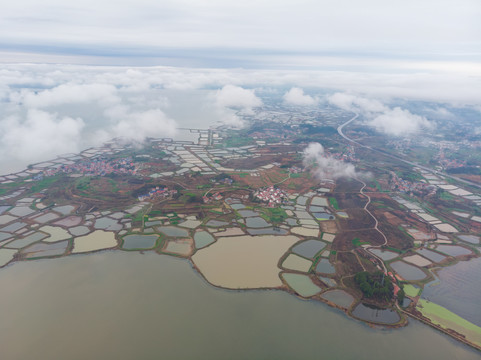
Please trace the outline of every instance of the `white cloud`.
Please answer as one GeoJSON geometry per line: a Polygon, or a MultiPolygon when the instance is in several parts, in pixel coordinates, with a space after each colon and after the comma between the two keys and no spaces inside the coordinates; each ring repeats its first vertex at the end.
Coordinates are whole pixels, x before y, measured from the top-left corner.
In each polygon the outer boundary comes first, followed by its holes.
{"type": "Polygon", "coordinates": [[[83,120],[79,118],[63,117],[58,117],[58,115],[39,110],[29,110],[24,119],[13,115],[0,121],[0,137],[2,156],[10,161],[15,160],[19,161],[23,163],[27,162],[42,161],[63,153],[80,151],[79,146],[81,139],[81,134],[85,124],[83,120]]]}
{"type": "Polygon", "coordinates": [[[254,90],[245,89],[241,87],[228,84],[223,87],[223,88],[215,93],[215,100],[217,107],[217,114],[219,117],[221,122],[232,127],[240,128],[244,125],[243,121],[232,109],[246,113],[252,113],[253,108],[263,105],[261,99],[256,96],[254,90]]]}
{"type": "Polygon", "coordinates": [[[112,134],[116,137],[123,137],[136,142],[143,142],[148,137],[154,138],[167,137],[171,137],[175,134],[177,125],[175,121],[169,118],[159,109],[152,109],[145,111],[126,114],[112,127],[112,134]]]}
{"type": "Polygon", "coordinates": [[[336,106],[345,110],[359,112],[382,112],[387,110],[388,108],[379,101],[374,99],[369,99],[351,94],[345,93],[336,93],[328,97],[328,102],[336,106]]]}
{"type": "Polygon", "coordinates": [[[376,99],[370,99],[352,94],[342,93],[336,93],[328,97],[328,101],[332,104],[346,110],[362,114],[366,120],[367,125],[373,127],[378,131],[393,136],[405,136],[417,133],[422,129],[434,129],[434,123],[421,116],[413,114],[409,111],[396,106],[393,110],[376,99]]]}
{"type": "Polygon", "coordinates": [[[303,89],[296,87],[292,87],[289,91],[284,94],[283,99],[285,103],[293,105],[308,106],[316,105],[317,104],[319,100],[308,95],[304,94],[304,93],[303,89]]]}
{"type": "Polygon", "coordinates": [[[66,84],[62,84],[51,89],[35,92],[28,90],[21,92],[18,101],[23,101],[26,106],[33,108],[43,108],[65,104],[74,104],[98,102],[105,104],[110,104],[119,102],[120,100],[116,94],[117,90],[113,85],[107,84],[80,84],[68,83],[66,84]]]}
{"type": "Polygon", "coordinates": [[[396,106],[393,110],[390,109],[375,117],[374,119],[367,121],[367,124],[373,127],[378,131],[395,136],[403,136],[419,132],[422,129],[433,129],[434,125],[424,117],[413,114],[407,110],[404,110],[396,106]]]}
{"type": "Polygon", "coordinates": [[[361,176],[365,176],[365,174],[358,173],[353,165],[334,158],[326,154],[323,147],[320,143],[310,143],[303,151],[303,163],[305,167],[308,167],[313,174],[320,179],[331,179],[335,180],[341,178],[355,178],[361,176]]]}
{"type": "Polygon", "coordinates": [[[251,109],[262,105],[262,101],[255,95],[255,91],[242,88],[242,87],[231,85],[225,85],[222,89],[217,91],[216,96],[216,101],[219,106],[236,108],[239,109],[251,109]]]}

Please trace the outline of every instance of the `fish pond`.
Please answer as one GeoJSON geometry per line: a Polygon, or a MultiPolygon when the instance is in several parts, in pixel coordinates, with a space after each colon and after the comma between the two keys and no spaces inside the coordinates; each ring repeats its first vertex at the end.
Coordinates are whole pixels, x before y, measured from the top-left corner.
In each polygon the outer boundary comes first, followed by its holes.
{"type": "Polygon", "coordinates": [[[317,294],[322,290],[320,287],[313,283],[309,276],[300,274],[288,273],[282,273],[282,277],[286,282],[291,289],[301,296],[307,298],[317,294]]]}
{"type": "Polygon", "coordinates": [[[426,278],[427,276],[421,269],[413,265],[406,263],[402,261],[396,261],[391,263],[390,264],[390,265],[396,273],[406,280],[411,281],[421,280],[426,278]]]}
{"type": "Polygon", "coordinates": [[[464,247],[455,245],[438,245],[436,248],[437,251],[441,252],[450,256],[457,257],[455,256],[469,255],[473,253],[468,249],[464,247]]]}
{"type": "Polygon", "coordinates": [[[331,302],[340,307],[347,309],[352,305],[355,299],[352,295],[343,290],[339,290],[338,289],[334,290],[328,291],[322,294],[321,297],[331,302]]]}
{"type": "Polygon", "coordinates": [[[123,236],[123,241],[122,248],[127,250],[140,249],[152,249],[156,244],[159,237],[158,235],[147,235],[134,234],[130,235],[123,236]]]}
{"type": "Polygon", "coordinates": [[[209,233],[205,231],[199,231],[194,234],[194,238],[195,246],[198,249],[203,248],[211,244],[215,241],[215,238],[209,233]]]}
{"type": "Polygon", "coordinates": [[[307,240],[295,245],[292,249],[292,252],[296,254],[307,258],[312,259],[315,257],[318,252],[325,248],[327,244],[324,242],[316,240],[307,240]]]}
{"type": "Polygon", "coordinates": [[[171,226],[165,226],[161,227],[157,227],[158,231],[169,237],[189,237],[189,233],[187,230],[171,226]]]}
{"type": "Polygon", "coordinates": [[[400,315],[396,311],[389,309],[382,309],[366,304],[361,303],[352,311],[352,315],[362,320],[382,324],[394,324],[400,321],[400,315]]]}
{"type": "Polygon", "coordinates": [[[388,261],[393,259],[399,256],[399,254],[395,252],[387,250],[377,249],[372,249],[372,248],[368,250],[368,251],[382,259],[384,261],[388,261]]]}
{"type": "Polygon", "coordinates": [[[330,274],[334,274],[335,273],[335,269],[333,265],[329,262],[329,259],[325,258],[320,259],[320,260],[316,266],[315,271],[318,273],[330,274]]]}

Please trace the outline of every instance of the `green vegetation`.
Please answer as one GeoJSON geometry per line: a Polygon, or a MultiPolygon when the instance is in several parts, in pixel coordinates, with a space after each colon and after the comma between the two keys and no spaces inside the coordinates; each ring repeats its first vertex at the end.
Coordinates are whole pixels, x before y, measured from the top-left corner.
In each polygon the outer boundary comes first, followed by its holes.
{"type": "Polygon", "coordinates": [[[263,208],[262,211],[261,217],[265,219],[267,221],[273,223],[280,223],[284,221],[288,216],[284,209],[280,208],[263,208]]]}
{"type": "Polygon", "coordinates": [[[227,147],[239,147],[249,145],[253,143],[253,139],[250,137],[240,133],[241,134],[233,134],[225,140],[224,146],[227,147]]]}
{"type": "Polygon", "coordinates": [[[397,300],[400,305],[402,305],[405,297],[405,293],[402,287],[398,292],[397,295],[397,300]]]}
{"type": "Polygon", "coordinates": [[[464,334],[466,330],[479,340],[474,342],[481,344],[481,327],[478,326],[468,321],[445,308],[437,304],[428,301],[424,299],[420,299],[417,308],[422,314],[428,318],[434,323],[444,327],[450,328],[464,334]]]}
{"type": "Polygon", "coordinates": [[[380,271],[374,273],[370,273],[366,271],[360,272],[355,275],[355,282],[359,287],[365,297],[373,299],[382,300],[386,301],[392,298],[393,294],[393,286],[391,280],[380,271]]]}
{"type": "Polygon", "coordinates": [[[75,182],[75,186],[77,190],[83,191],[88,190],[90,186],[90,182],[91,178],[89,177],[80,177],[82,178],[78,178],[75,182]]]}
{"type": "Polygon", "coordinates": [[[31,191],[35,193],[41,191],[41,190],[51,186],[60,179],[60,176],[58,175],[50,177],[46,177],[41,180],[37,182],[31,187],[31,191]]]}
{"type": "Polygon", "coordinates": [[[414,286],[409,284],[405,284],[403,287],[405,294],[411,297],[415,297],[419,295],[421,291],[421,289],[419,288],[414,287],[414,286]]]}
{"type": "Polygon", "coordinates": [[[340,210],[340,208],[338,204],[337,199],[334,197],[329,197],[329,201],[332,207],[337,210],[340,210]]]}
{"type": "Polygon", "coordinates": [[[112,179],[107,179],[111,186],[112,186],[112,190],[113,192],[117,192],[118,190],[118,186],[116,181],[112,179]]]}
{"type": "Polygon", "coordinates": [[[456,197],[450,193],[446,191],[443,190],[439,192],[438,195],[440,199],[449,201],[454,199],[456,197]]]}
{"type": "Polygon", "coordinates": [[[366,245],[370,244],[369,242],[361,241],[360,238],[356,237],[357,238],[352,239],[352,245],[353,243],[354,247],[358,247],[362,245],[366,245]]]}

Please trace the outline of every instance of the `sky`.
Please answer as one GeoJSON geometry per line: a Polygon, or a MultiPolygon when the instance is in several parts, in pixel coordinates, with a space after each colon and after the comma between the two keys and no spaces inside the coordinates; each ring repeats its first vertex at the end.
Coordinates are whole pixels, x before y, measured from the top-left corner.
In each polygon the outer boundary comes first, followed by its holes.
{"type": "Polygon", "coordinates": [[[225,0],[127,0],[109,1],[19,0],[5,2],[0,13],[0,49],[3,61],[30,62],[44,61],[112,65],[151,65],[261,68],[272,67],[325,68],[366,66],[374,69],[383,65],[397,66],[402,62],[411,62],[411,66],[426,66],[426,62],[434,62],[442,66],[444,61],[471,66],[481,59],[481,3],[477,0],[406,0],[400,1],[370,0],[298,0],[294,1],[250,0],[239,1],[225,0]]]}
{"type": "Polygon", "coordinates": [[[298,107],[335,106],[350,112],[360,113],[365,124],[382,134],[395,137],[408,136],[424,130],[435,131],[437,118],[456,120],[449,108],[468,108],[481,113],[481,2],[477,0],[425,0],[421,1],[339,0],[256,1],[128,0],[108,1],[19,0],[2,4],[0,17],[0,174],[23,169],[26,165],[101,144],[114,137],[126,137],[139,144],[147,137],[179,136],[178,127],[206,127],[217,122],[239,128],[245,125],[241,113],[251,114],[262,107],[265,94],[274,95],[287,106],[298,107]],[[398,104],[411,101],[422,101],[429,104],[422,115],[398,104]]]}

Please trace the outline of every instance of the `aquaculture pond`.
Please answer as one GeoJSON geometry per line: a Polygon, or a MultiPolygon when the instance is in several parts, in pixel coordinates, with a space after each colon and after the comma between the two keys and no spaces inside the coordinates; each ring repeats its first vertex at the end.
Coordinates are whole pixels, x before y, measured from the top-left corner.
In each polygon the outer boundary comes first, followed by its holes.
{"type": "Polygon", "coordinates": [[[29,245],[33,243],[43,239],[49,236],[45,234],[40,232],[36,232],[32,234],[25,237],[21,239],[15,240],[7,244],[6,247],[11,248],[19,249],[29,245]]]}
{"type": "Polygon", "coordinates": [[[434,262],[438,262],[437,263],[441,262],[446,259],[446,256],[443,255],[431,250],[424,248],[420,249],[415,251],[421,255],[434,262]]]}
{"type": "Polygon", "coordinates": [[[292,252],[298,255],[308,258],[313,259],[318,252],[325,248],[327,244],[324,242],[316,240],[307,240],[295,245],[292,249],[292,252]]]}
{"type": "Polygon", "coordinates": [[[81,237],[74,238],[74,245],[71,253],[80,253],[112,248],[117,246],[117,242],[115,236],[113,232],[109,232],[99,230],[81,237]]]}
{"type": "Polygon", "coordinates": [[[107,217],[103,217],[103,218],[96,219],[94,226],[97,229],[108,230],[117,231],[122,229],[122,225],[117,222],[119,221],[107,217]]]}
{"type": "Polygon", "coordinates": [[[480,244],[480,238],[479,236],[471,235],[457,235],[457,237],[463,241],[467,242],[471,244],[480,244]]]}
{"type": "Polygon", "coordinates": [[[71,213],[75,208],[74,206],[70,205],[66,205],[62,206],[59,206],[55,207],[52,209],[53,211],[61,213],[63,215],[67,215],[71,213]]]}
{"type": "Polygon", "coordinates": [[[480,309],[481,289],[481,257],[467,261],[461,261],[451,266],[440,269],[437,273],[437,279],[430,283],[426,284],[422,293],[421,297],[429,300],[444,307],[471,322],[481,327],[481,313],[480,309]]]}
{"type": "Polygon", "coordinates": [[[246,218],[246,226],[249,228],[262,228],[269,227],[270,225],[270,224],[266,222],[263,218],[259,217],[248,217],[250,218],[246,218]]]}
{"type": "Polygon", "coordinates": [[[69,242],[66,240],[60,241],[53,243],[37,243],[30,246],[22,250],[21,253],[25,255],[26,258],[34,258],[41,257],[56,256],[64,254],[68,246],[69,242]]]}
{"type": "Polygon", "coordinates": [[[187,230],[176,227],[170,226],[164,226],[162,227],[157,227],[158,231],[169,237],[189,237],[189,233],[187,230]]]}
{"type": "Polygon", "coordinates": [[[75,227],[69,228],[68,230],[72,235],[77,236],[81,236],[86,234],[89,233],[90,229],[88,227],[84,226],[77,226],[75,227]]]}
{"type": "Polygon", "coordinates": [[[288,218],[284,221],[290,226],[297,226],[298,224],[297,220],[293,218],[288,218]]]}
{"type": "Polygon", "coordinates": [[[310,297],[322,291],[322,289],[312,282],[309,276],[300,274],[288,273],[282,273],[282,276],[290,288],[291,288],[298,294],[303,297],[310,297]]]}
{"type": "Polygon", "coordinates": [[[382,259],[384,261],[388,261],[393,259],[399,256],[399,254],[395,252],[387,250],[377,249],[372,249],[372,248],[368,250],[368,251],[382,259]]]}
{"type": "Polygon", "coordinates": [[[150,249],[154,247],[159,237],[158,235],[147,235],[134,234],[128,235],[123,237],[123,241],[122,248],[129,250],[134,249],[150,249]]]}
{"type": "Polygon", "coordinates": [[[203,249],[198,250],[192,257],[193,262],[207,280],[214,285],[232,289],[247,288],[278,287],[282,285],[279,276],[278,261],[291,246],[299,240],[296,236],[253,236],[245,235],[218,238],[217,242],[203,249]]]}
{"type": "Polygon", "coordinates": [[[224,221],[214,220],[209,220],[206,224],[206,226],[211,227],[221,227],[229,225],[229,223],[224,221]]]}
{"type": "Polygon", "coordinates": [[[235,204],[231,204],[230,207],[235,210],[237,210],[244,209],[245,207],[245,205],[240,203],[233,203],[235,204]]]}
{"type": "Polygon", "coordinates": [[[12,260],[14,256],[17,252],[17,251],[18,250],[1,248],[0,251],[0,267],[5,265],[12,260]]]}
{"type": "Polygon", "coordinates": [[[427,275],[419,268],[413,265],[406,263],[402,261],[396,261],[391,263],[390,264],[390,265],[396,273],[406,280],[411,281],[421,280],[427,277],[427,275]]]}
{"type": "Polygon", "coordinates": [[[285,235],[287,234],[287,230],[278,228],[270,227],[266,228],[252,229],[248,228],[247,231],[250,235],[285,235]]]}
{"type": "Polygon", "coordinates": [[[13,208],[8,212],[11,214],[15,216],[19,216],[21,217],[26,216],[35,212],[35,210],[31,209],[27,206],[18,206],[13,208]]]}
{"type": "Polygon", "coordinates": [[[327,213],[313,213],[313,216],[318,220],[333,220],[334,218],[335,217],[331,214],[327,213]]]}
{"type": "Polygon", "coordinates": [[[255,211],[249,210],[239,210],[238,212],[241,217],[252,217],[259,216],[259,213],[255,211]]]}
{"type": "Polygon", "coordinates": [[[209,245],[215,241],[215,238],[209,233],[205,231],[199,231],[194,234],[194,238],[195,246],[198,249],[203,248],[209,245]]]}
{"type": "Polygon", "coordinates": [[[78,216],[68,216],[68,217],[61,219],[55,222],[54,225],[59,225],[67,227],[72,227],[78,225],[83,221],[82,217],[78,216]]]}
{"type": "Polygon", "coordinates": [[[70,239],[72,237],[68,232],[68,231],[60,227],[49,226],[45,226],[39,229],[44,232],[45,232],[50,235],[42,241],[49,242],[56,242],[62,240],[70,239]]]}
{"type": "Polygon", "coordinates": [[[326,292],[321,295],[321,297],[333,303],[338,306],[348,309],[352,304],[355,300],[353,296],[345,291],[336,289],[337,290],[331,290],[326,292]]]}
{"type": "Polygon", "coordinates": [[[360,319],[371,322],[375,323],[386,324],[393,324],[397,323],[400,319],[400,315],[396,311],[389,309],[382,309],[365,304],[361,303],[352,311],[352,315],[360,319]]]}
{"type": "Polygon", "coordinates": [[[9,205],[0,205],[0,214],[2,214],[7,211],[10,207],[9,205]]]}
{"type": "Polygon", "coordinates": [[[0,301],[0,346],[2,359],[32,359],[39,360],[64,359],[92,359],[115,360],[146,359],[197,359],[202,360],[233,359],[310,359],[322,357],[328,359],[379,359],[388,356],[390,360],[413,359],[480,359],[478,352],[417,321],[410,321],[410,325],[390,332],[368,327],[317,301],[303,301],[283,291],[230,291],[217,289],[202,280],[187,261],[151,252],[141,254],[134,252],[109,251],[79,256],[21,262],[0,270],[0,288],[9,290],[2,293],[0,301]]]}
{"type": "Polygon", "coordinates": [[[307,273],[312,265],[312,261],[310,261],[306,259],[295,254],[289,254],[282,264],[282,267],[286,269],[307,273]]]}
{"type": "Polygon", "coordinates": [[[331,274],[335,273],[335,269],[333,265],[328,261],[330,260],[326,258],[322,258],[316,266],[315,271],[319,273],[331,274]]]}
{"type": "Polygon", "coordinates": [[[468,249],[461,246],[453,245],[437,245],[436,250],[445,254],[455,257],[455,256],[468,255],[472,254],[472,252],[468,249]]]}

